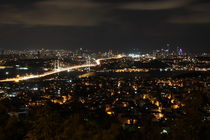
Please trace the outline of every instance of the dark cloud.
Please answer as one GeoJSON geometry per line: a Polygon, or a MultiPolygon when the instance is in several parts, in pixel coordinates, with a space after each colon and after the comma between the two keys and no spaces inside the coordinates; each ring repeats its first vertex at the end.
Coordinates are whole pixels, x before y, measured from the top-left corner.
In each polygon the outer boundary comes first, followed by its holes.
{"type": "Polygon", "coordinates": [[[86,47],[92,49],[108,49],[113,48],[118,49],[138,47],[147,50],[163,47],[168,42],[174,44],[173,47],[182,46],[189,50],[196,51],[201,49],[209,51],[208,47],[210,43],[208,38],[210,35],[210,19],[209,21],[210,13],[209,7],[210,2],[207,0],[126,0],[36,0],[18,1],[13,0],[8,2],[0,3],[0,48],[69,48],[86,47]]]}
{"type": "MultiPolygon", "coordinates": [[[[183,8],[187,8],[195,4],[191,4],[196,0],[153,0],[149,1],[143,0],[84,0],[22,0],[18,1],[14,0],[5,1],[5,0],[1,1],[0,24],[20,24],[30,26],[94,26],[104,24],[112,24],[123,23],[123,21],[117,21],[118,16],[112,11],[146,11],[169,10],[183,8]],[[27,5],[26,8],[21,8],[16,5],[27,5]]],[[[190,9],[186,15],[168,15],[168,21],[172,23],[207,23],[210,21],[209,19],[210,11],[207,5],[204,12],[195,12],[195,10],[200,8],[194,8],[190,9]]]]}
{"type": "Polygon", "coordinates": [[[94,26],[107,23],[119,22],[115,18],[119,15],[114,15],[113,11],[134,10],[162,10],[178,8],[182,7],[192,2],[194,0],[161,0],[153,1],[155,0],[147,1],[143,0],[139,1],[135,0],[106,0],[108,1],[100,0],[99,1],[93,0],[28,0],[27,3],[31,5],[26,8],[19,8],[19,6],[14,6],[14,5],[26,3],[26,0],[21,0],[19,1],[9,0],[6,5],[1,6],[2,9],[0,13],[0,24],[19,24],[33,26],[37,26],[35,25],[42,26],[94,26]]]}
{"type": "Polygon", "coordinates": [[[22,5],[29,4],[41,1],[43,0],[1,0],[0,3],[0,4],[4,5],[2,4],[9,4],[18,5],[22,5]]]}
{"type": "Polygon", "coordinates": [[[194,0],[162,0],[158,1],[152,1],[148,2],[148,1],[139,2],[135,2],[120,4],[120,6],[119,7],[123,9],[134,10],[162,10],[178,8],[185,6],[191,3],[194,0]]]}
{"type": "Polygon", "coordinates": [[[185,8],[185,12],[184,13],[172,16],[170,16],[168,20],[170,23],[179,24],[210,24],[210,2],[208,3],[204,3],[206,4],[202,3],[198,4],[189,6],[185,8]]]}
{"type": "Polygon", "coordinates": [[[108,13],[104,10],[104,7],[106,6],[92,2],[88,2],[84,0],[44,0],[46,1],[42,1],[34,3],[30,9],[25,9],[23,10],[13,6],[9,7],[9,6],[5,8],[7,10],[3,10],[0,14],[0,23],[3,24],[15,24],[30,25],[35,26],[33,25],[44,26],[93,26],[105,21],[104,14],[108,13]]]}

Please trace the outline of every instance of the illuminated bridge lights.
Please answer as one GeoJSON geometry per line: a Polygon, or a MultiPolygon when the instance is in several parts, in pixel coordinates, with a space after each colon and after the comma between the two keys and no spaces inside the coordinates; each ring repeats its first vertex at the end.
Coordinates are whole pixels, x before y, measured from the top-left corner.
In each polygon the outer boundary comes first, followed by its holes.
{"type": "Polygon", "coordinates": [[[1,80],[0,81],[1,82],[18,82],[27,80],[32,79],[45,77],[49,75],[51,75],[62,72],[66,71],[70,71],[70,70],[82,68],[89,67],[94,67],[98,65],[100,65],[100,61],[104,60],[115,59],[119,59],[125,56],[119,55],[115,56],[117,57],[102,58],[95,60],[96,64],[86,64],[74,66],[72,66],[64,68],[55,69],[51,71],[38,75],[34,75],[24,76],[23,77],[17,76],[16,78],[12,78],[1,80]]]}

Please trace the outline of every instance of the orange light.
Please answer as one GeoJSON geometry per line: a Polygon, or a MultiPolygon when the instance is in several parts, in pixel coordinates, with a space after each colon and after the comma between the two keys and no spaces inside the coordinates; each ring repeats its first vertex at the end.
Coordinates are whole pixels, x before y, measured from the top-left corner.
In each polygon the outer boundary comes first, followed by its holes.
{"type": "Polygon", "coordinates": [[[110,115],[114,114],[114,112],[108,111],[107,114],[110,115]]]}
{"type": "Polygon", "coordinates": [[[178,109],[180,107],[177,105],[173,105],[172,108],[174,109],[178,109]]]}

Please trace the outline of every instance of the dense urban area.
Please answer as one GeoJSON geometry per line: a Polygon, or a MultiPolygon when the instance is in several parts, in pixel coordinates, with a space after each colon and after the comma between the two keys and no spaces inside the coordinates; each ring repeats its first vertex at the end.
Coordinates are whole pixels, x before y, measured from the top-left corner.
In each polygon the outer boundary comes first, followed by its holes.
{"type": "Polygon", "coordinates": [[[81,48],[75,51],[65,50],[49,50],[45,49],[20,51],[16,50],[0,50],[0,139],[3,140],[109,140],[143,139],[147,140],[160,139],[204,140],[210,138],[210,55],[206,53],[200,54],[190,54],[179,48],[173,51],[166,49],[155,50],[147,53],[142,53],[137,50],[133,50],[126,52],[120,52],[109,50],[106,52],[95,52],[81,48]]]}

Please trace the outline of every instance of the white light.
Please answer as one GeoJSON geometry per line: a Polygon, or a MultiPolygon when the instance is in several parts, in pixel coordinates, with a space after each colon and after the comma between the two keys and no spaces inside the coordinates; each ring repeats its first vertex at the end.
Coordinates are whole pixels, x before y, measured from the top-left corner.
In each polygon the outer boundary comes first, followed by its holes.
{"type": "Polygon", "coordinates": [[[134,58],[139,58],[141,56],[138,54],[130,54],[127,56],[134,58]]]}
{"type": "Polygon", "coordinates": [[[163,129],[161,133],[162,134],[168,134],[168,131],[165,129],[163,129]]]}
{"type": "Polygon", "coordinates": [[[26,67],[22,67],[17,69],[21,70],[28,70],[28,68],[26,67]]]}
{"type": "Polygon", "coordinates": [[[36,87],[34,88],[32,88],[32,90],[37,91],[39,89],[36,87]]]}

